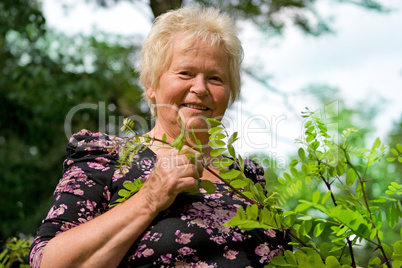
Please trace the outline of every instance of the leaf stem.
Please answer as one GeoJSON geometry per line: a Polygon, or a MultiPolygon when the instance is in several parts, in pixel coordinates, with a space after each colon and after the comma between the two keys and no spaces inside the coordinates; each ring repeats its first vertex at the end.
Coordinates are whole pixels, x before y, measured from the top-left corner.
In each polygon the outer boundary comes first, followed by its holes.
{"type": "MultiPolygon", "coordinates": [[[[347,149],[342,147],[340,148],[344,151],[345,159],[346,157],[346,162],[354,171],[357,175],[361,188],[363,196],[364,201],[366,206],[366,210],[368,211],[370,220],[372,224],[373,229],[376,229],[376,226],[374,222],[370,208],[368,203],[368,199],[366,193],[364,185],[364,181],[353,164],[351,162],[347,155],[346,150],[347,149]]],[[[392,268],[392,266],[382,246],[381,241],[378,235],[378,232],[376,232],[376,237],[378,244],[378,246],[382,254],[387,265],[387,267],[392,268]]]]}

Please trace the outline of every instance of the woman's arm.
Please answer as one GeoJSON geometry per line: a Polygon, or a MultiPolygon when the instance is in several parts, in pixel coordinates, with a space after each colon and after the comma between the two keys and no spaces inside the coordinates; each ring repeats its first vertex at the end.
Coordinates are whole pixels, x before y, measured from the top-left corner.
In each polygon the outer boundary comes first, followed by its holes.
{"type": "Polygon", "coordinates": [[[43,267],[116,267],[121,261],[130,247],[147,228],[158,214],[169,207],[179,193],[197,186],[197,181],[201,176],[203,167],[200,162],[192,162],[184,155],[178,155],[175,149],[173,150],[161,150],[158,154],[154,168],[141,190],[128,200],[96,218],[62,233],[51,239],[44,249],[41,265],[43,267]]]}

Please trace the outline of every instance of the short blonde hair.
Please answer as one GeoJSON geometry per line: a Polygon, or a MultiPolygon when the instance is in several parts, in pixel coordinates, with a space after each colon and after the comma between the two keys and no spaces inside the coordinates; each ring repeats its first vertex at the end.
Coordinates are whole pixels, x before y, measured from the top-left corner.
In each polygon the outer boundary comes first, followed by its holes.
{"type": "MultiPolygon", "coordinates": [[[[184,38],[184,42],[189,45],[197,40],[201,40],[212,46],[218,45],[222,47],[229,60],[229,83],[231,92],[230,101],[230,105],[239,98],[241,83],[240,75],[241,71],[241,65],[243,58],[243,49],[239,39],[237,30],[229,16],[222,14],[219,10],[211,8],[205,8],[185,7],[176,10],[170,11],[159,16],[155,20],[150,33],[143,44],[141,51],[141,61],[138,69],[141,83],[146,89],[150,87],[157,88],[161,74],[168,69],[171,62],[172,53],[171,38],[175,33],[181,33],[184,38]]],[[[147,101],[153,115],[156,116],[155,100],[148,97],[145,92],[143,96],[147,101]]]]}

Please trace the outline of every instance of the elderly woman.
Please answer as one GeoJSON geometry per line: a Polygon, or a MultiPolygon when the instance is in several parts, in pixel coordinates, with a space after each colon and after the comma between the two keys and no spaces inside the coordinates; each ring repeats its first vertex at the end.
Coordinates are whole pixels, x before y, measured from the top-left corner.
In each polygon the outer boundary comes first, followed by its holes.
{"type": "MultiPolygon", "coordinates": [[[[227,187],[202,166],[199,161],[191,160],[174,149],[163,148],[157,143],[142,148],[134,157],[133,165],[125,170],[116,169],[118,162],[118,146],[113,146],[125,140],[103,134],[82,130],[71,138],[67,148],[68,156],[64,163],[64,174],[56,188],[51,209],[39,228],[30,253],[31,267],[220,267],[259,267],[269,262],[272,256],[280,255],[288,246],[283,234],[270,230],[243,231],[235,227],[224,227],[224,223],[234,216],[238,207],[245,205],[244,201],[229,194],[227,187]],[[118,191],[123,188],[123,182],[144,179],[145,183],[137,193],[125,202],[110,209],[119,197],[118,191]],[[213,194],[201,194],[189,195],[181,192],[198,187],[199,180],[211,180],[218,190],[213,194]]],[[[156,119],[155,126],[148,134],[152,137],[161,139],[165,133],[168,141],[173,141],[179,134],[182,128],[179,117],[187,129],[194,129],[197,137],[203,144],[203,157],[208,160],[209,155],[208,136],[206,118],[221,119],[230,103],[238,98],[240,86],[240,65],[242,58],[242,48],[235,29],[229,18],[212,9],[181,8],[158,17],[143,47],[140,69],[141,81],[145,89],[145,96],[156,119]]],[[[256,181],[262,177],[263,169],[248,160],[244,171],[249,178],[256,181]]]]}

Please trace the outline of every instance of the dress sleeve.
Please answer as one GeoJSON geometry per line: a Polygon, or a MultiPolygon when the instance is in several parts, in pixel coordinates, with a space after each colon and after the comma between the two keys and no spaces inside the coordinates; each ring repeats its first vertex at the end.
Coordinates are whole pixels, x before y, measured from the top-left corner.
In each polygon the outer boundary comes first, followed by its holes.
{"type": "Polygon", "coordinates": [[[71,138],[67,146],[67,157],[63,165],[64,169],[62,178],[59,181],[54,192],[53,200],[49,211],[46,217],[42,222],[37,232],[37,236],[32,243],[30,254],[30,263],[31,267],[39,267],[41,261],[44,248],[49,240],[61,233],[90,220],[108,210],[110,202],[110,191],[111,183],[118,157],[116,140],[112,140],[111,136],[99,133],[93,133],[86,130],[82,130],[71,138]]]}

